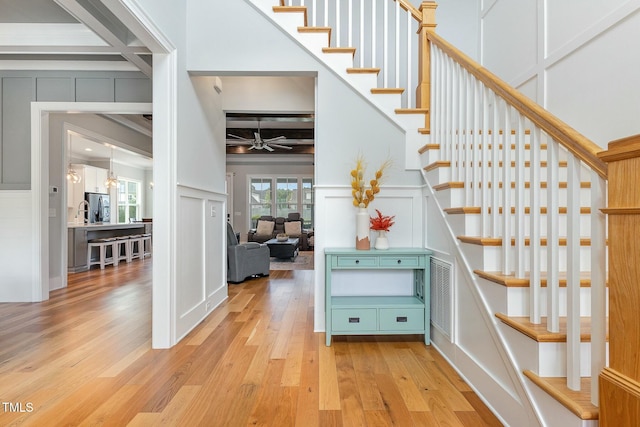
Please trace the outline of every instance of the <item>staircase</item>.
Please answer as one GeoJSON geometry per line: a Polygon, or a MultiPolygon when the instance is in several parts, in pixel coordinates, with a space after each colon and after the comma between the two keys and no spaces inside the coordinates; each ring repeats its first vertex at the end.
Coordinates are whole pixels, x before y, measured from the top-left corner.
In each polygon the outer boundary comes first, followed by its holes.
{"type": "MultiPolygon", "coordinates": [[[[476,325],[466,325],[458,307],[450,306],[461,333],[482,327],[489,353],[506,369],[499,379],[490,380],[491,368],[483,372],[482,356],[462,348],[457,339],[434,332],[434,343],[505,422],[511,425],[592,425],[598,418],[597,381],[589,381],[605,364],[606,263],[605,220],[600,211],[605,205],[607,167],[595,155],[601,149],[499,80],[432,32],[434,3],[424,3],[419,11],[404,0],[338,1],[339,7],[328,8],[329,2],[292,0],[250,0],[258,9],[406,131],[406,168],[420,170],[426,183],[427,213],[438,212],[437,218],[428,217],[427,236],[434,234],[452,248],[449,255],[457,281],[452,286],[469,295],[480,314],[476,325]],[[389,46],[406,46],[407,57],[386,51],[389,46]],[[415,60],[418,48],[431,54],[424,65],[415,60]],[[399,86],[419,87],[415,98],[399,86]],[[390,41],[378,41],[378,32],[392,33],[390,41]],[[419,32],[418,44],[402,38],[419,32]],[[467,351],[462,363],[455,359],[467,351]],[[375,31],[378,20],[384,24],[375,31]]],[[[427,247],[447,257],[428,240],[427,247]]]]}

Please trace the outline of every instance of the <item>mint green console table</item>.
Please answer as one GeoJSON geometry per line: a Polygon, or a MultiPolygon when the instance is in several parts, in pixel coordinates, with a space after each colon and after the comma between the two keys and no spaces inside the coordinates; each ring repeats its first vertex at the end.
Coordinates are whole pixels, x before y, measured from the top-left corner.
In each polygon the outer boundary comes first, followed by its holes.
{"type": "MultiPolygon", "coordinates": [[[[373,249],[366,251],[347,248],[326,248],[325,253],[325,299],[326,345],[330,347],[332,335],[424,334],[425,345],[430,345],[430,306],[429,263],[431,251],[419,248],[394,248],[386,250],[377,250],[373,249]],[[351,270],[373,275],[382,270],[413,270],[412,294],[400,293],[396,295],[374,295],[376,294],[337,296],[332,291],[332,275],[339,270],[351,270]]],[[[388,283],[392,290],[398,283],[388,283]]]]}

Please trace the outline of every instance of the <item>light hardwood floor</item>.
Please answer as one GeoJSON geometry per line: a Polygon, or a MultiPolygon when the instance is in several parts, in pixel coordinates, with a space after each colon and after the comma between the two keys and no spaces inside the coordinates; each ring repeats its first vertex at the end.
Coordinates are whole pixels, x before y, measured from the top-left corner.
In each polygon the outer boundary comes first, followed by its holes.
{"type": "Polygon", "coordinates": [[[273,271],[269,278],[254,279],[229,287],[229,299],[175,347],[168,350],[151,350],[151,259],[69,276],[69,288],[53,292],[49,301],[42,303],[0,304],[0,426],[74,426],[79,425],[152,426],[164,425],[201,426],[497,426],[502,425],[434,349],[423,345],[418,337],[336,337],[331,347],[324,346],[324,334],[313,333],[313,271],[273,271]]]}

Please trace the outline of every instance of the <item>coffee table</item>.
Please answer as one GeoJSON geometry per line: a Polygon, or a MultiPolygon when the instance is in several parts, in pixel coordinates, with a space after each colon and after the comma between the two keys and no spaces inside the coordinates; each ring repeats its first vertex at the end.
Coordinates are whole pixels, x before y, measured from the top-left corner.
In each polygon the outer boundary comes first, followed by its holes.
{"type": "Polygon", "coordinates": [[[290,238],[285,241],[279,241],[275,238],[264,242],[268,245],[270,252],[270,256],[273,257],[283,259],[289,258],[293,261],[297,257],[298,253],[299,238],[290,238]]]}

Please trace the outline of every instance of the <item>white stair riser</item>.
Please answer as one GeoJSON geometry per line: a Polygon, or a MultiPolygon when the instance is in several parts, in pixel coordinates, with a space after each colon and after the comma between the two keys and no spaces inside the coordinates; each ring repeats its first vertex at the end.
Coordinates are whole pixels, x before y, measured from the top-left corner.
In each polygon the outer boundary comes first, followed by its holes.
{"type": "MultiPolygon", "coordinates": [[[[530,316],[530,297],[531,293],[529,288],[506,288],[506,310],[502,312],[512,317],[525,316],[530,316]]],[[[588,318],[591,314],[591,289],[588,287],[580,287],[580,316],[588,318]]],[[[567,287],[559,287],[559,316],[565,317],[567,314],[566,310],[567,302],[567,287]]],[[[548,291],[546,287],[540,288],[540,299],[543,303],[541,309],[541,316],[547,317],[546,302],[548,291]]]]}
{"type": "Polygon", "coordinates": [[[273,12],[271,8],[270,15],[279,26],[295,38],[299,36],[298,28],[304,26],[304,14],[300,12],[273,12]]]}
{"type": "Polygon", "coordinates": [[[312,33],[302,32],[302,33],[298,31],[297,35],[297,39],[310,51],[317,57],[321,58],[325,55],[321,48],[327,47],[328,41],[328,37],[326,33],[312,33]]]}
{"type": "MultiPolygon", "coordinates": [[[[461,242],[461,246],[469,261],[473,269],[488,271],[502,271],[502,246],[484,246],[466,243],[461,242]]],[[[591,260],[590,247],[586,246],[581,246],[579,251],[580,255],[580,271],[590,271],[591,260]]],[[[564,245],[558,248],[558,255],[559,271],[567,271],[567,266],[566,257],[567,249],[564,245]]],[[[542,246],[539,253],[540,271],[547,271],[547,247],[542,246]]],[[[525,271],[530,271],[530,249],[528,246],[524,248],[524,257],[525,271]]],[[[511,246],[511,263],[510,270],[513,271],[515,263],[515,248],[511,246]]]]}
{"type": "Polygon", "coordinates": [[[393,93],[392,94],[386,93],[372,93],[372,99],[375,104],[389,115],[395,114],[395,109],[399,108],[401,104],[401,95],[393,93]]]}
{"type": "MultiPolygon", "coordinates": [[[[481,236],[481,223],[482,219],[480,214],[451,214],[446,217],[456,235],[473,236],[481,236]]],[[[581,214],[579,217],[581,235],[589,235],[591,218],[589,214],[581,214]]],[[[559,223],[559,234],[564,237],[567,232],[567,214],[561,214],[557,216],[559,223]]],[[[540,236],[547,236],[548,218],[546,214],[540,214],[540,236]]],[[[531,219],[530,215],[525,214],[524,221],[524,236],[531,236],[531,219]]],[[[515,215],[511,215],[511,226],[512,230],[516,230],[515,225],[515,215]]],[[[498,217],[499,224],[502,224],[502,217],[501,213],[498,217]]],[[[491,233],[491,237],[500,237],[495,233],[491,233]]],[[[493,221],[494,217],[492,215],[489,220],[493,221]]]]}
{"type": "MultiPolygon", "coordinates": [[[[443,208],[452,207],[475,206],[480,204],[472,200],[473,191],[466,193],[464,188],[454,188],[436,191],[436,196],[441,203],[443,208]]],[[[590,188],[581,188],[579,191],[579,196],[582,206],[590,206],[590,188]]],[[[567,189],[562,188],[558,190],[558,200],[559,206],[567,206],[567,189]]],[[[546,206],[547,196],[547,189],[543,188],[539,191],[541,206],[546,206]]],[[[527,206],[531,203],[527,202],[531,199],[531,189],[524,188],[524,198],[527,206]]],[[[515,202],[515,189],[511,188],[510,193],[511,202],[515,202]]],[[[498,200],[499,206],[503,204],[502,188],[498,195],[498,200]]]]}
{"type": "MultiPolygon", "coordinates": [[[[499,326],[508,338],[507,339],[515,357],[517,365],[523,370],[530,370],[543,377],[565,377],[567,372],[566,365],[566,343],[538,343],[525,335],[498,320],[499,326]]],[[[588,341],[580,343],[580,375],[586,377],[590,377],[591,345],[588,341]]]]}
{"type": "MultiPolygon", "coordinates": [[[[467,178],[464,170],[458,171],[458,177],[453,177],[453,172],[450,167],[438,167],[437,172],[433,174],[434,180],[428,181],[433,185],[435,185],[451,181],[465,181],[467,178]]],[[[557,181],[563,182],[567,182],[568,171],[566,167],[561,167],[558,171],[557,181]]],[[[548,170],[546,167],[541,167],[539,170],[540,175],[538,179],[542,182],[547,182],[548,170]]],[[[471,177],[472,182],[482,182],[482,171],[478,170],[479,171],[472,171],[471,177]]],[[[525,167],[525,181],[531,181],[530,168],[525,167]]],[[[515,168],[511,167],[511,181],[515,181],[515,168]]],[[[503,173],[502,168],[499,168],[499,179],[503,180],[503,173]]],[[[588,182],[590,178],[582,176],[581,180],[588,182]]],[[[489,169],[489,173],[493,174],[493,169],[489,169]]]]}

